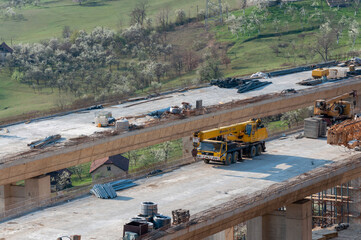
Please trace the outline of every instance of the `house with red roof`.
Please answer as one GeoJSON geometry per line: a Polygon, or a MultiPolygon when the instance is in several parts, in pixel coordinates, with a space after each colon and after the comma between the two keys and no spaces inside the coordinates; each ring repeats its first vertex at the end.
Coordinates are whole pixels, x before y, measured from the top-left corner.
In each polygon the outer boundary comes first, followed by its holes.
{"type": "Polygon", "coordinates": [[[101,178],[112,178],[126,176],[127,173],[129,168],[129,159],[126,158],[120,154],[119,154],[117,155],[116,155],[100,159],[93,161],[90,168],[90,172],[92,176],[92,180],[94,181],[101,178]]]}

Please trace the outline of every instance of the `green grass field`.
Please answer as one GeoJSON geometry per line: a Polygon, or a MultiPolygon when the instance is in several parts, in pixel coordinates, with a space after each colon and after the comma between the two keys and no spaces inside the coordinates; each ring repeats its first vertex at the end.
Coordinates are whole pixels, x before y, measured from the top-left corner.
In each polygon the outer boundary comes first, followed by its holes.
{"type": "MultiPolygon", "coordinates": [[[[125,27],[129,25],[129,14],[134,7],[140,0],[131,1],[123,0],[116,0],[112,1],[108,0],[100,1],[101,0],[94,1],[90,0],[80,5],[69,0],[40,1],[40,6],[30,6],[20,9],[16,9],[17,13],[23,14],[25,20],[6,20],[4,17],[0,18],[0,38],[8,42],[12,39],[14,43],[36,42],[40,40],[47,39],[54,37],[60,37],[64,26],[69,26],[73,29],[78,29],[91,30],[97,26],[102,26],[114,29],[119,29],[121,25],[125,27]]],[[[189,16],[195,17],[197,12],[197,5],[199,9],[205,9],[205,1],[201,0],[184,0],[180,1],[170,0],[157,0],[150,1],[148,13],[149,17],[153,19],[153,23],[156,23],[155,18],[156,14],[163,8],[169,7],[171,20],[174,21],[174,13],[176,9],[184,9],[189,16]]],[[[236,7],[236,0],[231,0],[227,2],[232,6],[236,7]]]]}
{"type": "MultiPolygon", "coordinates": [[[[270,13],[262,29],[261,34],[275,33],[274,19],[280,19],[279,32],[283,32],[282,36],[258,37],[256,32],[238,38],[229,31],[227,25],[219,26],[212,26],[208,32],[204,29],[203,23],[194,23],[182,26],[167,35],[172,44],[177,45],[182,49],[191,48],[194,41],[201,41],[206,45],[210,45],[215,42],[220,43],[223,47],[228,46],[227,56],[232,60],[228,67],[222,64],[221,68],[225,76],[235,76],[251,74],[255,72],[286,68],[321,61],[319,55],[313,54],[306,60],[300,57],[303,53],[309,54],[309,50],[305,47],[312,45],[317,31],[317,24],[315,20],[311,20],[304,24],[305,28],[315,27],[315,29],[303,32],[301,24],[290,15],[284,14],[284,10],[276,6],[269,9],[270,13]],[[277,57],[270,46],[288,44],[287,48],[280,48],[281,52],[277,57]],[[293,53],[290,44],[296,45],[298,49],[293,53]],[[300,31],[296,33],[287,34],[287,31],[300,31]],[[250,41],[246,40],[250,38],[256,38],[250,41]],[[303,51],[300,46],[305,46],[303,51]]],[[[0,17],[0,38],[7,41],[13,38],[13,43],[24,42],[35,42],[53,37],[59,37],[64,26],[68,25],[73,29],[81,29],[90,30],[96,26],[103,26],[115,29],[119,28],[119,21],[123,21],[123,27],[127,26],[129,21],[129,13],[138,0],[129,3],[123,0],[113,1],[88,1],[81,6],[69,0],[42,2],[39,7],[31,6],[15,10],[22,13],[26,20],[22,21],[6,20],[0,17]]],[[[61,98],[68,99],[70,97],[61,97],[47,89],[35,92],[31,87],[13,81],[6,69],[0,69],[0,120],[6,118],[34,111],[45,111],[57,106],[61,98]]],[[[149,15],[154,19],[159,9],[170,6],[172,15],[175,9],[182,8],[186,10],[187,16],[190,9],[191,16],[195,16],[197,4],[199,9],[204,8],[204,1],[197,0],[193,1],[156,0],[150,2],[149,15]]],[[[163,89],[183,87],[193,82],[198,77],[197,72],[194,71],[163,82],[163,89]]],[[[345,53],[352,49],[346,45],[350,42],[346,29],[338,44],[332,54],[345,53]]],[[[311,1],[293,2],[292,6],[299,7],[303,6],[310,15],[315,13],[315,8],[311,6],[311,1]]],[[[353,16],[353,7],[338,9],[338,18],[342,15],[353,16]]],[[[358,38],[354,50],[359,50],[361,42],[358,38]]],[[[228,1],[232,8],[237,5],[235,0],[228,1]]],[[[334,10],[324,6],[324,12],[334,12],[334,10]]],[[[240,15],[241,11],[234,11],[230,14],[240,15]]],[[[254,7],[245,10],[248,15],[254,7]]],[[[144,91],[137,91],[138,94],[148,94],[144,91]]],[[[356,18],[361,21],[361,12],[356,18]]],[[[198,51],[199,57],[204,52],[198,51]]]]}
{"type": "Polygon", "coordinates": [[[50,90],[44,90],[40,93],[35,92],[34,90],[27,85],[16,82],[11,79],[8,72],[3,70],[4,71],[0,71],[0,119],[1,119],[34,111],[41,111],[46,110],[53,107],[58,95],[52,94],[50,90]]]}

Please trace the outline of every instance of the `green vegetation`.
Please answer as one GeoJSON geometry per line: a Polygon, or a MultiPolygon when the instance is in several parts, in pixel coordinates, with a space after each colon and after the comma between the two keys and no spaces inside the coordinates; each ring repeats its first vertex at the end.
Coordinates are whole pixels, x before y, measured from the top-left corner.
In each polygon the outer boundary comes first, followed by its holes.
{"type": "MultiPolygon", "coordinates": [[[[159,164],[170,162],[180,159],[182,156],[182,139],[166,142],[152,146],[141,149],[128,152],[122,155],[126,157],[130,160],[129,173],[155,166],[159,164]]],[[[89,172],[91,163],[87,163],[79,165],[69,168],[72,173],[71,179],[73,187],[87,185],[92,183],[92,177],[89,172]]]]}
{"type": "MultiPolygon", "coordinates": [[[[102,101],[141,94],[145,94],[207,81],[211,77],[245,75],[260,71],[266,71],[323,61],[325,57],[316,48],[319,39],[330,39],[329,53],[326,59],[345,59],[356,55],[361,43],[358,37],[361,13],[354,14],[358,10],[355,6],[344,8],[330,8],[321,0],[308,0],[269,7],[255,7],[229,12],[228,19],[224,11],[225,24],[221,25],[215,21],[210,21],[208,33],[204,27],[204,22],[195,22],[197,4],[200,12],[204,5],[203,1],[187,1],[158,0],[150,2],[146,11],[147,15],[152,21],[145,21],[144,25],[127,32],[130,21],[130,13],[142,0],[129,3],[122,0],[114,1],[79,1],[62,0],[40,2],[34,5],[27,5],[14,9],[16,13],[22,14],[23,18],[5,17],[4,13],[0,14],[0,37],[8,42],[12,38],[14,43],[23,42],[36,42],[42,40],[40,45],[30,47],[37,56],[34,61],[31,56],[12,60],[12,70],[18,69],[20,76],[6,68],[0,69],[0,119],[35,111],[45,111],[56,107],[60,110],[75,101],[95,100],[102,101]],[[101,43],[93,41],[84,48],[84,44],[94,31],[106,33],[101,43]],[[163,27],[158,18],[162,12],[168,12],[172,27],[163,27]],[[67,52],[67,62],[61,66],[58,64],[64,56],[59,50],[67,52]],[[69,39],[63,39],[65,26],[69,26],[69,39]],[[90,33],[95,26],[106,26],[115,31],[95,29],[90,33]],[[134,36],[140,32],[146,39],[134,40],[134,36]],[[88,36],[77,31],[81,29],[87,30],[88,36]],[[109,43],[106,34],[111,34],[113,38],[109,43]],[[193,18],[191,24],[186,21],[189,16],[193,18]],[[350,33],[351,29],[356,30],[353,38],[350,33]],[[44,41],[56,36],[58,40],[44,41]],[[49,46],[53,47],[53,52],[49,53],[49,46]],[[341,29],[341,19],[345,20],[341,29]],[[27,63],[19,66],[18,62],[27,63]],[[339,39],[336,45],[336,34],[339,39]],[[159,52],[153,53],[154,48],[159,52]]],[[[239,7],[239,1],[228,1],[231,10],[239,7]]],[[[5,4],[6,0],[0,0],[0,5],[5,4]]],[[[21,45],[25,50],[28,45],[21,45]]]]}
{"type": "Polygon", "coordinates": [[[57,99],[56,94],[52,94],[49,90],[45,89],[40,93],[33,90],[33,89],[26,85],[13,80],[11,78],[8,71],[4,70],[0,72],[0,119],[8,118],[8,117],[25,114],[25,113],[46,110],[53,107],[57,99]]]}
{"type": "MultiPolygon", "coordinates": [[[[0,37],[9,43],[12,38],[14,43],[36,42],[54,37],[60,37],[64,26],[70,26],[75,29],[89,31],[98,26],[102,26],[114,29],[118,29],[128,27],[130,20],[129,13],[141,0],[132,1],[120,0],[111,1],[107,0],[102,1],[98,0],[92,0],[86,1],[80,5],[70,0],[53,1],[50,0],[46,1],[40,1],[39,6],[28,5],[20,9],[16,7],[15,12],[23,15],[23,20],[6,19],[5,16],[0,16],[0,37]]],[[[153,19],[154,25],[156,16],[161,9],[169,8],[170,12],[170,20],[175,21],[175,11],[178,9],[184,9],[187,15],[191,14],[192,18],[196,16],[197,8],[201,9],[205,9],[205,1],[201,0],[184,0],[180,1],[170,0],[155,0],[149,2],[148,16],[153,19]]],[[[235,6],[237,1],[235,0],[228,0],[230,6],[235,6]]],[[[0,5],[8,1],[1,0],[0,5]]]]}

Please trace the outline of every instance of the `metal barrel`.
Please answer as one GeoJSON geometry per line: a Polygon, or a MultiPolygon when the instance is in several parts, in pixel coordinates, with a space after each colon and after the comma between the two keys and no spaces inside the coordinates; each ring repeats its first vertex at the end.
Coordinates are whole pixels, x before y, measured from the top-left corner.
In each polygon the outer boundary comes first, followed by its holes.
{"type": "Polygon", "coordinates": [[[167,216],[160,215],[156,215],[153,219],[154,219],[154,224],[156,229],[166,226],[168,226],[168,228],[171,224],[171,218],[167,216]]]}
{"type": "Polygon", "coordinates": [[[157,204],[156,204],[152,202],[142,202],[141,205],[141,214],[144,215],[149,216],[153,216],[157,214],[158,213],[157,204]]]}
{"type": "Polygon", "coordinates": [[[152,232],[154,227],[154,224],[151,222],[147,222],[148,226],[148,232],[152,232]]]}

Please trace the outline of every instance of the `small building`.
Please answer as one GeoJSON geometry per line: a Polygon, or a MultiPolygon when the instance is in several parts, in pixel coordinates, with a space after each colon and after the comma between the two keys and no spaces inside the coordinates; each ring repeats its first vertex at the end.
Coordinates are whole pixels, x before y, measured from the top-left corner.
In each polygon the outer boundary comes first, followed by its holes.
{"type": "Polygon", "coordinates": [[[4,41],[0,46],[0,62],[3,63],[5,62],[6,58],[7,55],[13,53],[13,49],[8,46],[4,41]]]}
{"type": "Polygon", "coordinates": [[[127,173],[129,168],[129,159],[128,159],[124,157],[120,154],[116,155],[100,159],[93,161],[90,168],[90,172],[92,176],[92,180],[94,181],[100,178],[109,178],[126,176],[127,173]]]}
{"type": "Polygon", "coordinates": [[[66,169],[61,169],[63,170],[58,170],[47,174],[50,176],[50,180],[51,188],[52,192],[60,191],[66,188],[72,187],[72,184],[71,179],[72,173],[70,170],[66,169]]]}

